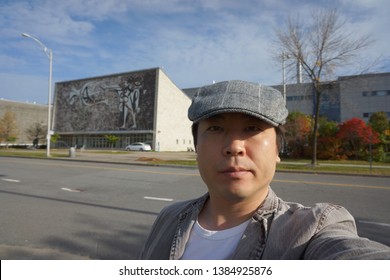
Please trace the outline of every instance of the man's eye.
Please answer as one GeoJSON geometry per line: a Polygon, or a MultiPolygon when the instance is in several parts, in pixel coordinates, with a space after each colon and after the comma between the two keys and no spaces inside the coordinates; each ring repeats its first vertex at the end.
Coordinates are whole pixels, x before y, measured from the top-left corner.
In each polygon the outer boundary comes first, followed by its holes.
{"type": "Polygon", "coordinates": [[[222,131],[223,130],[222,127],[218,126],[211,126],[206,130],[213,132],[222,131]]]}
{"type": "Polygon", "coordinates": [[[249,126],[244,130],[252,132],[258,131],[262,131],[262,129],[256,126],[249,126]]]}

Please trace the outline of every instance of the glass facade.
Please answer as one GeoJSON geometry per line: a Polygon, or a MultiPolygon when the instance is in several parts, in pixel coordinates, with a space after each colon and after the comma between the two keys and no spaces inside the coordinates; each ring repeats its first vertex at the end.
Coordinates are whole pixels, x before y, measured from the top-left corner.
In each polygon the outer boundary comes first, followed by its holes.
{"type": "MultiPolygon", "coordinates": [[[[105,135],[99,134],[93,135],[60,135],[60,139],[54,145],[54,147],[59,148],[75,147],[80,148],[84,147],[90,149],[106,149],[111,147],[111,145],[108,141],[105,135]]],[[[134,134],[118,134],[120,135],[110,134],[116,136],[120,139],[112,146],[112,148],[117,149],[124,149],[128,145],[135,142],[143,142],[151,145],[153,150],[153,133],[138,133],[134,134]]]]}

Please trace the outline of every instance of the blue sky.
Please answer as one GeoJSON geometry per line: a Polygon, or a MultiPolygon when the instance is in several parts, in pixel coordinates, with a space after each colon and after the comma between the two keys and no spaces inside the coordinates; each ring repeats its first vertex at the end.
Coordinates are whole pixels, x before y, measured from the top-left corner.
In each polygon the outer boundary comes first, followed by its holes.
{"type": "MultiPolygon", "coordinates": [[[[284,26],[288,16],[298,13],[304,18],[309,16],[313,9],[337,7],[343,19],[347,21],[346,29],[353,34],[371,34],[376,41],[362,56],[367,59],[378,55],[383,58],[373,71],[386,72],[390,71],[390,17],[390,2],[385,0],[194,0],[11,0],[0,0],[0,98],[18,101],[36,102],[42,104],[47,104],[47,95],[49,62],[41,47],[31,39],[22,37],[20,33],[27,33],[36,37],[53,51],[53,82],[57,82],[158,67],[162,67],[166,73],[179,88],[197,87],[217,81],[236,79],[258,82],[268,85],[280,84],[282,79],[280,62],[274,59],[271,54],[275,47],[273,43],[275,29],[284,26]]],[[[338,75],[357,74],[353,69],[340,69],[338,75]]]]}

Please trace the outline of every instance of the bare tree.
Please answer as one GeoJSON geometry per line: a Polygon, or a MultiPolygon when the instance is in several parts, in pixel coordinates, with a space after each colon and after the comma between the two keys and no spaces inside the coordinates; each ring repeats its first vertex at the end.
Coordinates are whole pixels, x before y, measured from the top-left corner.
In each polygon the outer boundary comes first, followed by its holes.
{"type": "Polygon", "coordinates": [[[35,123],[34,123],[25,131],[28,138],[33,141],[33,144],[34,148],[38,148],[39,144],[39,140],[41,140],[45,139],[47,130],[47,126],[37,122],[35,123]]]}
{"type": "Polygon", "coordinates": [[[295,60],[299,65],[303,71],[303,75],[313,84],[314,98],[314,124],[312,134],[312,158],[311,165],[317,166],[317,140],[321,94],[325,85],[324,81],[336,78],[335,70],[339,68],[344,68],[352,63],[357,62],[357,57],[360,51],[370,46],[373,42],[368,34],[356,37],[346,31],[346,21],[341,19],[337,10],[334,9],[330,10],[321,10],[312,13],[312,17],[305,21],[301,21],[298,15],[294,18],[290,17],[285,29],[276,30],[276,42],[279,47],[279,54],[283,54],[283,58],[288,57],[295,60]]]}

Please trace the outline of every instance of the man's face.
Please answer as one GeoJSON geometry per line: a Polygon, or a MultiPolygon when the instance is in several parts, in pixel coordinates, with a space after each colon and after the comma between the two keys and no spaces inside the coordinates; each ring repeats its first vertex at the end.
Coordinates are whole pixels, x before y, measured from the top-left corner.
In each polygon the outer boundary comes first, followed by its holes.
{"type": "Polygon", "coordinates": [[[245,201],[249,202],[262,200],[268,192],[268,187],[274,175],[275,171],[276,163],[280,161],[276,141],[276,133],[274,127],[259,119],[240,113],[223,113],[201,121],[199,122],[197,144],[197,159],[200,173],[209,190],[210,196],[227,201],[245,201]]]}

